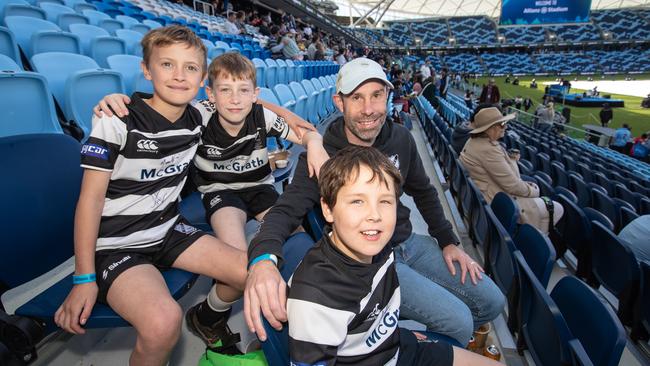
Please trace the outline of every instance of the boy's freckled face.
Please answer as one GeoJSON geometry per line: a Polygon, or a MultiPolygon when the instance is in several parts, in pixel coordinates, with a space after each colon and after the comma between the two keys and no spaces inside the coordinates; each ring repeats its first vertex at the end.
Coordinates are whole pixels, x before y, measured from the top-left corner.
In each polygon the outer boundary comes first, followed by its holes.
{"type": "Polygon", "coordinates": [[[243,123],[246,117],[250,112],[254,103],[256,102],[259,89],[257,88],[252,80],[237,80],[229,76],[220,75],[213,81],[213,87],[209,89],[208,95],[218,110],[221,122],[236,125],[243,123]]]}
{"type": "Polygon", "coordinates": [[[395,229],[397,200],[393,182],[390,177],[385,176],[388,184],[381,183],[378,177],[371,181],[373,171],[362,165],[358,175],[354,180],[346,183],[338,192],[336,202],[332,209],[322,202],[324,218],[332,224],[332,241],[337,248],[350,257],[363,263],[371,263],[372,257],[381,252],[392,236],[395,229]]]}
{"type": "Polygon", "coordinates": [[[166,103],[175,106],[184,106],[197,96],[199,88],[203,86],[204,72],[203,54],[197,47],[189,47],[184,44],[176,43],[168,46],[154,48],[149,59],[149,64],[144,67],[144,72],[147,79],[151,80],[154,85],[156,96],[166,103]]]}

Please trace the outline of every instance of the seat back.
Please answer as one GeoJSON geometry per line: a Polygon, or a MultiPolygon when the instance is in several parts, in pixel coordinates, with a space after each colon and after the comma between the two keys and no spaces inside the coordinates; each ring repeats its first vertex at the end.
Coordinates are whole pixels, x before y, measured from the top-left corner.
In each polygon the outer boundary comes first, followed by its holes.
{"type": "Polygon", "coordinates": [[[640,262],[641,274],[641,288],[639,296],[639,302],[640,306],[638,308],[639,311],[636,320],[639,323],[634,325],[638,326],[643,327],[646,332],[650,333],[650,262],[646,261],[640,262]]]}
{"type": "Polygon", "coordinates": [[[82,9],[82,14],[87,17],[92,25],[99,26],[101,21],[106,19],[110,19],[112,18],[108,15],[102,12],[96,10],[92,10],[87,9],[83,10],[82,9]]]}
{"type": "Polygon", "coordinates": [[[142,34],[145,35],[151,30],[154,29],[148,25],[144,24],[133,24],[135,25],[131,25],[128,29],[130,29],[137,32],[142,34]]]}
{"type": "Polygon", "coordinates": [[[33,33],[34,34],[41,31],[60,31],[61,29],[55,24],[46,20],[25,16],[8,16],[4,19],[7,26],[13,33],[18,44],[28,58],[33,55],[31,42],[33,33]]]}
{"type": "Polygon", "coordinates": [[[570,355],[568,348],[568,343],[571,338],[571,334],[565,321],[557,306],[546,291],[528,265],[521,252],[515,250],[513,254],[519,275],[520,289],[520,299],[518,312],[522,323],[521,333],[525,342],[536,365],[561,365],[569,363],[570,355]]]}
{"type": "Polygon", "coordinates": [[[308,105],[307,109],[309,122],[313,124],[318,124],[320,120],[318,113],[318,107],[323,101],[323,93],[317,92],[310,80],[302,80],[301,83],[308,96],[308,105]]]}
{"type": "Polygon", "coordinates": [[[21,4],[9,4],[4,7],[4,17],[13,16],[23,16],[36,18],[46,20],[46,16],[45,11],[40,8],[34,6],[21,4]]]}
{"type": "Polygon", "coordinates": [[[53,31],[41,31],[43,32],[38,32],[32,36],[31,43],[31,48],[32,54],[36,54],[46,52],[65,52],[79,54],[82,52],[80,39],[75,35],[69,32],[53,31]]]}
{"type": "Polygon", "coordinates": [[[591,204],[591,193],[585,181],[578,175],[574,173],[570,173],[568,179],[569,177],[569,187],[576,195],[578,199],[578,203],[580,207],[589,207],[591,204]]]}
{"type": "Polygon", "coordinates": [[[134,25],[141,24],[138,20],[130,16],[126,15],[116,15],[115,19],[122,22],[127,29],[131,28],[134,25]]]}
{"type": "Polygon", "coordinates": [[[277,64],[274,59],[268,58],[265,61],[265,62],[267,66],[266,73],[266,84],[268,88],[273,88],[278,82],[278,75],[277,77],[278,69],[277,64]]]}
{"type": "Polygon", "coordinates": [[[70,31],[70,24],[85,24],[90,25],[90,22],[87,17],[77,13],[65,13],[58,16],[57,23],[62,30],[66,31],[70,31]]]}
{"type": "Polygon", "coordinates": [[[99,27],[100,27],[108,31],[111,35],[115,35],[116,33],[115,32],[120,29],[124,29],[124,24],[121,22],[117,20],[113,19],[104,19],[99,22],[99,27]]]}
{"type": "Polygon", "coordinates": [[[266,63],[262,60],[258,58],[253,58],[252,61],[256,69],[256,83],[258,87],[269,87],[266,83],[266,63]]]}
{"type": "Polygon", "coordinates": [[[569,185],[568,176],[564,168],[561,164],[561,163],[557,161],[553,161],[551,164],[552,173],[554,173],[552,175],[555,179],[556,186],[560,186],[565,188],[569,188],[569,185]]]}
{"type": "Polygon", "coordinates": [[[277,67],[277,81],[278,83],[287,84],[290,82],[289,78],[287,74],[287,66],[285,61],[281,59],[276,59],[278,60],[275,60],[277,67]]]}
{"type": "Polygon", "coordinates": [[[592,198],[592,207],[598,211],[602,213],[616,226],[619,222],[619,213],[617,207],[614,202],[612,198],[606,193],[596,188],[591,188],[592,198]]]}
{"type": "Polygon", "coordinates": [[[127,54],[127,46],[125,40],[115,37],[97,37],[92,39],[90,45],[90,53],[87,55],[92,58],[103,68],[109,68],[107,58],[113,55],[120,55],[127,54]]]}
{"type": "Polygon", "coordinates": [[[578,278],[571,276],[565,276],[555,286],[550,295],[557,305],[569,328],[573,337],[577,338],[580,342],[594,365],[600,365],[615,366],[619,364],[622,353],[626,343],[626,337],[624,328],[610,306],[603,301],[596,292],[578,278]]]}
{"type": "Polygon", "coordinates": [[[7,28],[0,26],[0,54],[7,56],[14,60],[19,66],[21,63],[20,53],[14,36],[12,32],[7,28]]]}
{"type": "Polygon", "coordinates": [[[512,254],[516,249],[514,244],[510,236],[490,206],[486,206],[485,211],[488,228],[490,235],[490,246],[488,256],[489,267],[494,281],[504,294],[508,294],[513,289],[513,285],[517,275],[513,261],[512,254]]]}
{"type": "Polygon", "coordinates": [[[302,118],[306,120],[308,119],[307,108],[308,97],[306,93],[301,84],[294,81],[289,83],[289,87],[296,101],[296,113],[302,118]]]}
{"type": "Polygon", "coordinates": [[[514,200],[504,192],[499,192],[494,197],[490,205],[492,210],[503,226],[510,235],[514,234],[517,227],[517,223],[519,216],[519,208],[514,200]]]}
{"type": "MultiPolygon", "coordinates": [[[[61,127],[57,119],[51,92],[48,87],[46,79],[41,75],[29,72],[0,72],[0,94],[4,97],[0,98],[0,137],[26,134],[49,133],[62,133],[61,127]]],[[[7,170],[7,175],[12,171],[7,170]]]]}
{"type": "Polygon", "coordinates": [[[125,29],[119,29],[121,30],[116,30],[115,34],[119,38],[123,39],[127,45],[127,49],[129,53],[138,56],[142,56],[142,48],[140,42],[143,38],[143,34],[139,32],[133,30],[125,29]]]}
{"type": "Polygon", "coordinates": [[[296,114],[295,108],[296,102],[292,93],[288,86],[284,84],[276,84],[273,89],[276,95],[282,106],[289,109],[296,114]]]}
{"type": "Polygon", "coordinates": [[[137,76],[142,72],[140,65],[141,65],[142,58],[135,56],[122,54],[124,55],[112,55],[107,58],[107,62],[110,69],[118,71],[122,76],[127,94],[131,95],[135,90],[135,84],[137,76]]]}
{"type": "Polygon", "coordinates": [[[45,11],[47,20],[57,24],[59,15],[64,14],[73,14],[76,12],[71,8],[60,4],[48,2],[40,2],[39,7],[45,11]]]}
{"type": "Polygon", "coordinates": [[[12,71],[16,72],[18,71],[22,71],[22,68],[11,58],[3,54],[0,54],[0,71],[12,71]]]}
{"type": "Polygon", "coordinates": [[[5,206],[12,210],[0,210],[0,224],[2,243],[20,243],[20,245],[0,245],[0,279],[7,287],[12,288],[38,277],[65,261],[73,255],[73,228],[75,208],[78,199],[82,172],[80,165],[80,144],[71,137],[63,134],[32,134],[0,138],[0,164],[8,178],[0,180],[0,198],[5,206]]]}
{"type": "Polygon", "coordinates": [[[98,37],[106,37],[111,35],[104,29],[94,25],[84,24],[70,24],[69,26],[70,32],[77,35],[80,39],[83,52],[86,56],[91,54],[91,46],[92,40],[98,37]]]}
{"type": "Polygon", "coordinates": [[[260,93],[259,91],[258,97],[263,100],[271,103],[279,105],[281,103],[280,102],[277,97],[270,89],[266,88],[260,88],[260,93]]]}
{"type": "Polygon", "coordinates": [[[638,286],[640,275],[639,265],[633,253],[628,247],[629,244],[621,240],[609,229],[597,221],[592,221],[593,239],[593,271],[595,276],[602,285],[609,291],[617,297],[627,292],[631,291],[633,286],[638,286]]]}
{"type": "Polygon", "coordinates": [[[531,225],[527,224],[521,224],[514,239],[515,246],[523,255],[530,268],[544,288],[547,287],[556,257],[556,252],[550,240],[537,229],[531,225]]]}

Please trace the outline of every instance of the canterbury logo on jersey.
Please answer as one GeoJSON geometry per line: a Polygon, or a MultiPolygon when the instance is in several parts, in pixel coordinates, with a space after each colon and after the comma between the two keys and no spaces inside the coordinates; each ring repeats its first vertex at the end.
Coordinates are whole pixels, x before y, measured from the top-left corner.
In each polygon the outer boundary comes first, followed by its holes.
{"type": "Polygon", "coordinates": [[[154,140],[150,140],[142,139],[143,140],[138,140],[137,143],[138,151],[140,152],[144,151],[145,152],[157,152],[158,148],[158,142],[154,140]]]}

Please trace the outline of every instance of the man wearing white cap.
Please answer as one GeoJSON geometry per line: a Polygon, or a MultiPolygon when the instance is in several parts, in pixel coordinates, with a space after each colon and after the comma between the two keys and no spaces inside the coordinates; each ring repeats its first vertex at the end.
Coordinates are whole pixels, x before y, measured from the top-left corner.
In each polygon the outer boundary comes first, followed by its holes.
{"type": "MultiPolygon", "coordinates": [[[[415,142],[409,131],[402,126],[386,121],[389,89],[393,87],[379,64],[366,58],[357,58],[344,65],[338,73],[334,104],[344,114],[329,125],[324,136],[324,145],[330,156],[348,145],[373,146],[390,158],[399,170],[404,180],[401,190],[413,198],[428,227],[430,236],[413,234],[409,209],[400,203],[397,210],[397,224],[391,241],[395,254],[396,265],[402,296],[401,315],[425,324],[429,330],[438,332],[454,338],[466,345],[475,327],[492,320],[503,310],[505,301],[502,294],[490,279],[482,275],[483,269],[459,247],[452,226],[446,219],[435,189],[431,185],[418,154],[415,142]]],[[[298,228],[309,211],[318,206],[320,198],[317,178],[309,176],[304,153],[299,159],[292,181],[267,215],[258,232],[251,242],[248,254],[250,266],[245,293],[245,313],[247,324],[263,340],[267,339],[261,318],[262,314],[274,328],[280,329],[286,318],[286,286],[276,266],[282,263],[282,245],[293,231],[298,228]]]]}

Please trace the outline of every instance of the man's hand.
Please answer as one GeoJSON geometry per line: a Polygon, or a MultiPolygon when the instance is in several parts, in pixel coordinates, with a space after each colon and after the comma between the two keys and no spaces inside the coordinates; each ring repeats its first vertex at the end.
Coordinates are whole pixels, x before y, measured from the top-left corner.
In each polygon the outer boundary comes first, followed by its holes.
{"type": "Polygon", "coordinates": [[[483,268],[459,247],[453,244],[451,244],[444,247],[443,252],[443,257],[452,276],[455,276],[456,270],[453,262],[456,261],[459,263],[461,270],[461,284],[464,284],[466,275],[468,272],[474,285],[478,284],[478,280],[482,280],[482,273],[484,273],[483,268]]]}
{"type": "Polygon", "coordinates": [[[93,109],[94,114],[98,117],[102,117],[102,112],[108,117],[113,117],[113,110],[118,117],[123,117],[129,114],[128,110],[126,107],[127,104],[130,104],[131,100],[128,96],[123,94],[116,93],[105,96],[93,109]]]}
{"type": "Polygon", "coordinates": [[[56,312],[54,318],[56,324],[60,327],[68,332],[75,334],[84,334],[85,330],[81,327],[87,322],[97,298],[98,288],[96,282],[90,282],[88,283],[74,285],[71,291],[63,303],[56,312]]]}
{"type": "Polygon", "coordinates": [[[282,322],[287,322],[286,303],[286,285],[277,268],[273,262],[267,260],[263,260],[253,265],[249,271],[244,292],[244,313],[246,322],[251,332],[256,333],[258,337],[261,341],[265,341],[267,337],[261,318],[261,312],[272,327],[278,330],[282,330],[282,322]]]}
{"type": "Polygon", "coordinates": [[[317,131],[315,126],[307,121],[306,121],[293,113],[289,113],[283,117],[289,126],[291,130],[295,133],[298,139],[302,139],[305,133],[311,131],[317,131]]]}

